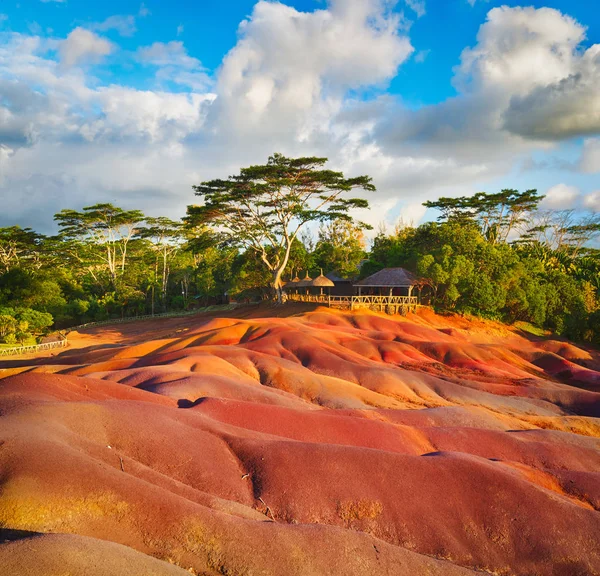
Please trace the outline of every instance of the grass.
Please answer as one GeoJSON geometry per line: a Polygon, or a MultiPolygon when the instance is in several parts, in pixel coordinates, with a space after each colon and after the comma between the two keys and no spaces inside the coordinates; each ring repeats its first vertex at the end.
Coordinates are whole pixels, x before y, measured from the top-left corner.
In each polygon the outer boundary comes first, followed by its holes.
{"type": "Polygon", "coordinates": [[[1,342],[0,343],[0,348],[13,348],[32,345],[36,345],[37,343],[36,339],[35,338],[31,338],[23,343],[18,343],[9,344],[1,342]]]}
{"type": "Polygon", "coordinates": [[[514,323],[514,327],[524,332],[537,336],[546,336],[550,334],[550,332],[534,325],[528,322],[523,321],[519,321],[514,323]]]}

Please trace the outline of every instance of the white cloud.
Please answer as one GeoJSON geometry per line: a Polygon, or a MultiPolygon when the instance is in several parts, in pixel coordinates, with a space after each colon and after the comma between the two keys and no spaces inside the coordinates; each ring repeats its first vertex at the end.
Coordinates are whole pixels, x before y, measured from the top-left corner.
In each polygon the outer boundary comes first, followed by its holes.
{"type": "Polygon", "coordinates": [[[86,123],[81,128],[89,141],[99,136],[107,137],[114,141],[132,138],[136,140],[146,139],[152,142],[158,141],[176,143],[190,134],[198,132],[201,128],[205,118],[205,107],[212,99],[211,95],[165,93],[149,91],[142,91],[116,86],[112,86],[105,88],[101,88],[93,94],[92,100],[101,106],[103,112],[102,119],[86,123]]]}
{"type": "Polygon", "coordinates": [[[151,13],[149,9],[144,5],[146,4],[142,2],[139,9],[138,14],[141,17],[146,17],[150,15],[151,15],[151,13]]]}
{"type": "Polygon", "coordinates": [[[197,59],[189,56],[186,51],[182,42],[178,41],[173,41],[166,43],[156,42],[150,46],[142,47],[137,50],[137,54],[140,61],[146,63],[158,66],[178,66],[193,69],[201,66],[200,61],[197,59]]]}
{"type": "Polygon", "coordinates": [[[103,32],[111,30],[115,30],[122,36],[126,37],[133,36],[137,30],[135,17],[132,15],[112,15],[102,22],[96,23],[91,26],[91,29],[103,32]]]}
{"type": "Polygon", "coordinates": [[[0,14],[0,23],[4,22],[4,21],[8,20],[8,15],[1,13],[0,14]]]}
{"type": "Polygon", "coordinates": [[[600,212],[600,190],[596,190],[586,195],[583,202],[584,207],[592,211],[596,212],[600,212]]]}
{"type": "Polygon", "coordinates": [[[600,138],[589,138],[584,141],[583,150],[579,168],[583,173],[596,173],[600,172],[600,138]]]}
{"type": "Polygon", "coordinates": [[[575,208],[577,205],[581,195],[581,191],[576,187],[561,183],[552,187],[545,193],[545,197],[539,206],[544,209],[552,209],[556,210],[571,209],[575,208]]]}
{"type": "Polygon", "coordinates": [[[405,0],[406,4],[411,10],[415,12],[416,16],[419,18],[425,15],[426,11],[425,0],[405,0]]]}
{"type": "Polygon", "coordinates": [[[374,0],[332,0],[328,9],[306,13],[282,4],[261,1],[256,4],[250,19],[240,24],[240,40],[224,59],[217,83],[219,119],[238,130],[252,132],[258,128],[264,133],[295,132],[296,138],[305,139],[316,129],[326,130],[330,117],[340,109],[344,94],[349,89],[386,82],[395,76],[397,69],[413,50],[408,38],[399,32],[401,21],[398,15],[388,11],[385,2],[374,0]]]}
{"type": "Polygon", "coordinates": [[[419,50],[415,55],[415,61],[418,63],[422,63],[424,62],[431,51],[430,49],[419,50]]]}
{"type": "Polygon", "coordinates": [[[160,81],[168,81],[187,86],[199,91],[206,90],[212,83],[206,71],[198,59],[189,56],[182,42],[178,41],[172,41],[168,43],[156,42],[150,46],[139,48],[136,54],[139,61],[144,64],[157,67],[156,78],[160,81]]]}
{"type": "Polygon", "coordinates": [[[179,24],[177,27],[176,31],[176,35],[179,36],[183,34],[184,30],[184,26],[183,24],[179,24]]]}
{"type": "Polygon", "coordinates": [[[77,26],[69,35],[65,40],[60,43],[59,50],[61,56],[61,60],[65,66],[72,66],[89,61],[96,61],[109,54],[113,51],[114,47],[112,43],[90,31],[77,26]]]}
{"type": "MultiPolygon", "coordinates": [[[[365,101],[352,95],[366,87],[380,94],[413,51],[407,29],[392,0],[332,0],[322,9],[304,13],[281,3],[260,1],[240,27],[238,40],[212,78],[181,41],[157,42],[124,56],[144,65],[155,77],[155,89],[139,90],[120,85],[104,85],[92,76],[93,70],[74,66],[101,58],[117,48],[91,31],[73,32],[61,43],[32,36],[11,35],[9,44],[0,44],[0,91],[5,97],[0,108],[0,194],[9,197],[0,214],[0,223],[49,224],[48,215],[61,208],[101,199],[179,217],[193,200],[190,184],[236,172],[241,166],[264,161],[272,152],[329,156],[330,166],[352,175],[365,173],[374,176],[379,192],[369,196],[374,208],[362,217],[375,225],[400,214],[417,223],[424,213],[421,202],[441,195],[466,194],[480,190],[486,183],[510,173],[516,162],[536,151],[551,148],[565,131],[552,126],[542,140],[522,135],[507,119],[516,119],[514,103],[580,72],[584,86],[593,85],[594,53],[579,48],[585,32],[580,24],[554,10],[492,9],[473,46],[464,51],[454,74],[458,95],[439,104],[410,110],[391,95],[378,95],[365,101]],[[170,93],[172,82],[187,86],[188,93],[170,93]],[[55,61],[52,48],[58,48],[63,65],[55,61]]],[[[600,139],[587,138],[579,169],[596,172],[600,163],[600,139]]],[[[551,189],[548,202],[558,205],[593,202],[565,185],[551,189]]],[[[573,110],[549,105],[574,133],[573,110]]],[[[587,109],[588,101],[577,96],[575,108],[587,109]]]]}

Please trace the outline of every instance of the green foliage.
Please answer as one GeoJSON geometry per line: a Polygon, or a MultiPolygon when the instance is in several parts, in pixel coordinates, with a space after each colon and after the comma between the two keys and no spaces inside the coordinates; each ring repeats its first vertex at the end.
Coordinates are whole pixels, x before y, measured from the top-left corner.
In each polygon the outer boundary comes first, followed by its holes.
{"type": "Polygon", "coordinates": [[[332,271],[342,277],[352,278],[358,275],[359,265],[366,255],[365,249],[364,226],[347,220],[338,218],[322,225],[319,231],[319,238],[313,254],[314,266],[327,271],[332,271]]]}
{"type": "Polygon", "coordinates": [[[243,301],[270,298],[275,279],[286,269],[294,273],[335,272],[341,276],[354,277],[361,263],[362,278],[386,267],[404,266],[423,279],[425,293],[435,308],[519,323],[541,333],[547,329],[568,338],[600,344],[600,251],[590,246],[600,232],[599,215],[568,212],[543,212],[536,209],[541,198],[534,189],[523,192],[511,190],[425,203],[441,213],[440,220],[376,235],[367,253],[363,233],[365,226],[351,220],[349,209],[368,205],[365,200],[347,197],[352,190],[375,190],[369,177],[346,178],[340,173],[324,169],[325,158],[291,159],[274,154],[265,165],[246,168],[228,179],[205,182],[194,188],[204,202],[190,209],[182,222],[163,217],[146,217],[142,212],[101,204],[56,214],[61,233],[50,238],[20,227],[0,228],[0,339],[7,343],[27,342],[48,332],[52,326],[61,327],[92,321],[224,303],[228,297],[243,301]],[[316,242],[300,232],[308,222],[320,222],[316,242]]]}
{"type": "Polygon", "coordinates": [[[470,198],[442,199],[425,205],[441,211],[440,222],[430,222],[415,228],[403,228],[390,235],[380,234],[375,238],[368,262],[363,266],[362,275],[366,276],[384,267],[403,266],[417,273],[428,285],[432,303],[438,310],[450,310],[513,322],[525,322],[575,340],[600,342],[599,286],[600,253],[586,245],[597,229],[593,218],[585,215],[578,221],[571,215],[545,216],[545,222],[555,227],[554,233],[560,240],[533,239],[525,232],[513,243],[508,242],[510,234],[515,233],[534,213],[540,198],[534,190],[523,193],[506,190],[496,195],[478,194],[470,198]]]}
{"type": "Polygon", "coordinates": [[[193,188],[202,201],[202,205],[188,207],[188,223],[193,224],[205,224],[221,232],[225,241],[249,251],[254,251],[272,276],[272,288],[277,291],[281,302],[281,277],[289,263],[290,254],[294,241],[307,223],[341,220],[351,221],[349,209],[368,207],[368,202],[361,198],[346,198],[346,194],[358,189],[370,191],[376,190],[369,176],[346,178],[342,173],[324,169],[327,159],[315,157],[287,158],[279,153],[269,157],[267,164],[241,168],[240,173],[225,180],[220,179],[203,182],[193,188]]]}

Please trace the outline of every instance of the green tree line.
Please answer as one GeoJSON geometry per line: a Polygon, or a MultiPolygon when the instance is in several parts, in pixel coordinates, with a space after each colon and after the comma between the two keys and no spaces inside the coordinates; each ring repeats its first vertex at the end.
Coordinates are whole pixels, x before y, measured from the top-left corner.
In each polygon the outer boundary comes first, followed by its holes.
{"type": "Polygon", "coordinates": [[[437,222],[428,222],[418,227],[400,226],[392,234],[380,233],[376,237],[362,271],[363,276],[384,267],[401,266],[411,270],[424,279],[429,287],[432,305],[438,310],[473,314],[510,323],[524,321],[574,340],[600,343],[600,251],[592,246],[600,231],[600,220],[597,215],[569,210],[552,211],[539,209],[542,197],[534,190],[524,191],[504,190],[498,193],[479,193],[470,197],[446,198],[424,203],[426,207],[436,209],[440,215],[437,222]]]}
{"type": "Polygon", "coordinates": [[[20,226],[0,228],[0,343],[24,343],[38,339],[51,328],[62,328],[90,321],[187,309],[225,302],[228,297],[247,302],[270,298],[282,299],[284,279],[309,272],[313,278],[321,270],[345,277],[364,277],[384,267],[403,266],[420,276],[428,288],[430,301],[435,310],[468,313],[509,322],[524,321],[576,340],[600,341],[600,252],[592,246],[600,228],[596,215],[540,210],[541,196],[534,190],[485,193],[424,203],[439,214],[438,220],[417,226],[399,226],[392,232],[380,231],[368,247],[364,231],[370,227],[350,217],[352,209],[369,207],[366,199],[352,196],[355,191],[370,193],[375,189],[369,176],[347,178],[341,173],[325,169],[326,158],[288,158],[275,153],[265,165],[247,167],[227,179],[207,181],[193,187],[200,200],[179,220],[145,215],[141,210],[128,210],[106,203],[59,211],[54,217],[59,232],[51,237],[20,226]]]}

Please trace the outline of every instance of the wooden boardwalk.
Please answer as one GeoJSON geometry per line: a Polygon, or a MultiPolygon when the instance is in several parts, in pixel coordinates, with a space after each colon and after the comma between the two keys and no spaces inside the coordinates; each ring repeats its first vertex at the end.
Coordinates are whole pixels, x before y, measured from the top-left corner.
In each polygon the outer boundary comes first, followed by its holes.
{"type": "Polygon", "coordinates": [[[420,306],[417,296],[387,296],[377,295],[345,296],[313,295],[309,294],[288,294],[286,300],[302,302],[319,303],[330,307],[350,310],[363,309],[365,308],[376,311],[385,312],[389,314],[405,314],[408,312],[414,312],[420,306]]]}

